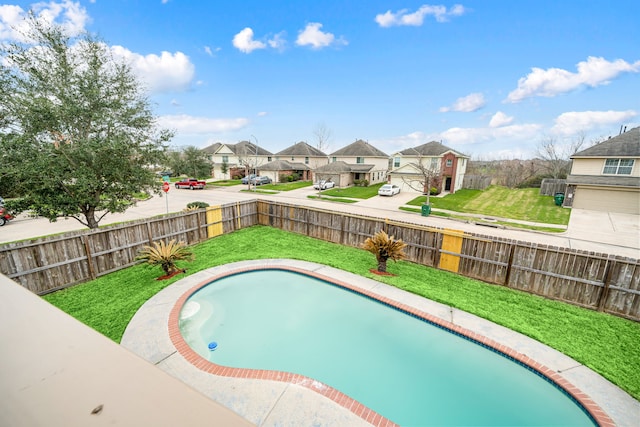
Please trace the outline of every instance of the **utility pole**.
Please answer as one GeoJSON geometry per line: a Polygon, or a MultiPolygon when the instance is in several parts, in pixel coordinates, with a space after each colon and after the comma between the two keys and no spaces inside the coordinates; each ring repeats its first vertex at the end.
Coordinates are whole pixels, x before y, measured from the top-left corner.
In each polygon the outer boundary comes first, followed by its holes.
{"type": "Polygon", "coordinates": [[[255,154],[254,173],[256,181],[256,183],[254,185],[253,189],[254,193],[256,191],[257,181],[257,171],[258,151],[258,142],[257,138],[253,135],[252,134],[250,135],[255,141],[255,154]]]}

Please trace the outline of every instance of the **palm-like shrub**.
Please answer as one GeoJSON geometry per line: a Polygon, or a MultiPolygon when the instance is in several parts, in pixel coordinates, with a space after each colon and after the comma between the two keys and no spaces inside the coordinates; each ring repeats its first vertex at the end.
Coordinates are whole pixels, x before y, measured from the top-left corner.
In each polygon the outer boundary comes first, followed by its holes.
{"type": "Polygon", "coordinates": [[[377,271],[386,272],[388,259],[395,261],[404,259],[406,256],[404,249],[407,245],[400,239],[396,240],[392,235],[391,237],[383,230],[381,230],[371,237],[367,238],[363,245],[363,249],[368,251],[375,255],[378,263],[377,271]]]}
{"type": "Polygon", "coordinates": [[[160,265],[164,272],[168,276],[180,271],[176,266],[176,262],[181,260],[192,261],[193,259],[193,254],[184,242],[176,242],[175,239],[166,244],[164,241],[155,242],[152,246],[145,246],[140,252],[136,259],[144,260],[150,265],[160,265]]]}

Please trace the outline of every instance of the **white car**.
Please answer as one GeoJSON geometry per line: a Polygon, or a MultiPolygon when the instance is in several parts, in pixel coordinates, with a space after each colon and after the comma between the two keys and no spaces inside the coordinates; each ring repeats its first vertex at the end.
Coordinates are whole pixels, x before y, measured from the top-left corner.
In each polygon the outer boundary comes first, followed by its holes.
{"type": "Polygon", "coordinates": [[[388,184],[384,184],[378,191],[378,195],[383,196],[392,196],[400,193],[400,187],[396,185],[388,184]]]}
{"type": "Polygon", "coordinates": [[[313,188],[317,190],[324,190],[329,189],[335,187],[335,183],[330,180],[321,180],[315,183],[314,182],[313,188]]]}

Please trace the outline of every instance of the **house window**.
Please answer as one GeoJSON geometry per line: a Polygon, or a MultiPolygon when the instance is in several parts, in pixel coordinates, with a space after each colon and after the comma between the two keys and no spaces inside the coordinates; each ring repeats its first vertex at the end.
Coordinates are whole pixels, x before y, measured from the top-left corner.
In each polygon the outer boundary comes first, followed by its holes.
{"type": "Polygon", "coordinates": [[[356,163],[359,164],[364,164],[364,157],[357,157],[356,159],[356,163]]]}
{"type": "Polygon", "coordinates": [[[332,157],[332,162],[336,162],[337,161],[337,157],[332,157]]]}
{"type": "Polygon", "coordinates": [[[270,156],[268,156],[267,159],[268,162],[271,162],[272,161],[272,157],[270,156]]]}
{"type": "Polygon", "coordinates": [[[295,161],[295,159],[293,155],[291,158],[291,161],[295,161]]]}
{"type": "Polygon", "coordinates": [[[228,163],[229,161],[228,157],[227,155],[223,155],[222,158],[222,162],[224,163],[228,163]]]}
{"type": "Polygon", "coordinates": [[[436,158],[431,158],[430,160],[430,164],[429,169],[433,171],[437,171],[439,169],[438,166],[438,159],[436,158]]]}
{"type": "Polygon", "coordinates": [[[452,165],[452,159],[447,159],[446,162],[446,167],[451,167],[452,165]]]}
{"type": "Polygon", "coordinates": [[[634,163],[634,159],[606,159],[603,174],[626,175],[631,175],[634,163]]]}
{"type": "Polygon", "coordinates": [[[309,164],[309,157],[305,157],[305,164],[309,164]]]}
{"type": "Polygon", "coordinates": [[[400,157],[394,157],[394,160],[393,167],[397,167],[396,168],[400,166],[400,157]]]}

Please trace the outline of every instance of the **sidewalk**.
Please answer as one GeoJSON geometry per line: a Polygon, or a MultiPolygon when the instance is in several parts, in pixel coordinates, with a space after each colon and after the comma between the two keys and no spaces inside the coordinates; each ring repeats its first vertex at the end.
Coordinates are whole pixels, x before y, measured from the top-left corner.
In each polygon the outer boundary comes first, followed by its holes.
{"type": "MultiPolygon", "coordinates": [[[[167,212],[180,212],[190,201],[203,201],[213,206],[260,198],[341,212],[386,218],[432,227],[453,229],[485,236],[490,236],[567,248],[640,259],[640,216],[573,209],[567,230],[560,233],[496,227],[489,223],[479,225],[472,221],[445,218],[434,215],[423,217],[418,213],[398,210],[416,195],[404,193],[391,197],[374,197],[352,203],[333,202],[326,199],[309,199],[309,195],[317,195],[317,191],[309,187],[272,194],[242,191],[246,186],[208,188],[204,190],[170,190],[168,195],[155,196],[146,201],[139,202],[124,213],[109,215],[100,223],[103,225],[161,215],[167,212]]],[[[42,218],[30,218],[21,216],[0,228],[0,243],[32,238],[87,228],[74,219],[61,219],[54,223],[42,218]]]]}
{"type": "MultiPolygon", "coordinates": [[[[509,225],[501,224],[496,223],[501,222],[526,225],[535,227],[554,228],[559,230],[566,231],[568,227],[563,225],[542,223],[535,222],[487,215],[465,213],[459,212],[436,208],[432,208],[432,212],[441,212],[452,216],[469,218],[469,220],[477,225],[493,226],[499,228],[505,228],[509,225]]],[[[402,208],[413,209],[420,209],[419,207],[412,205],[403,205],[402,208]]]]}

